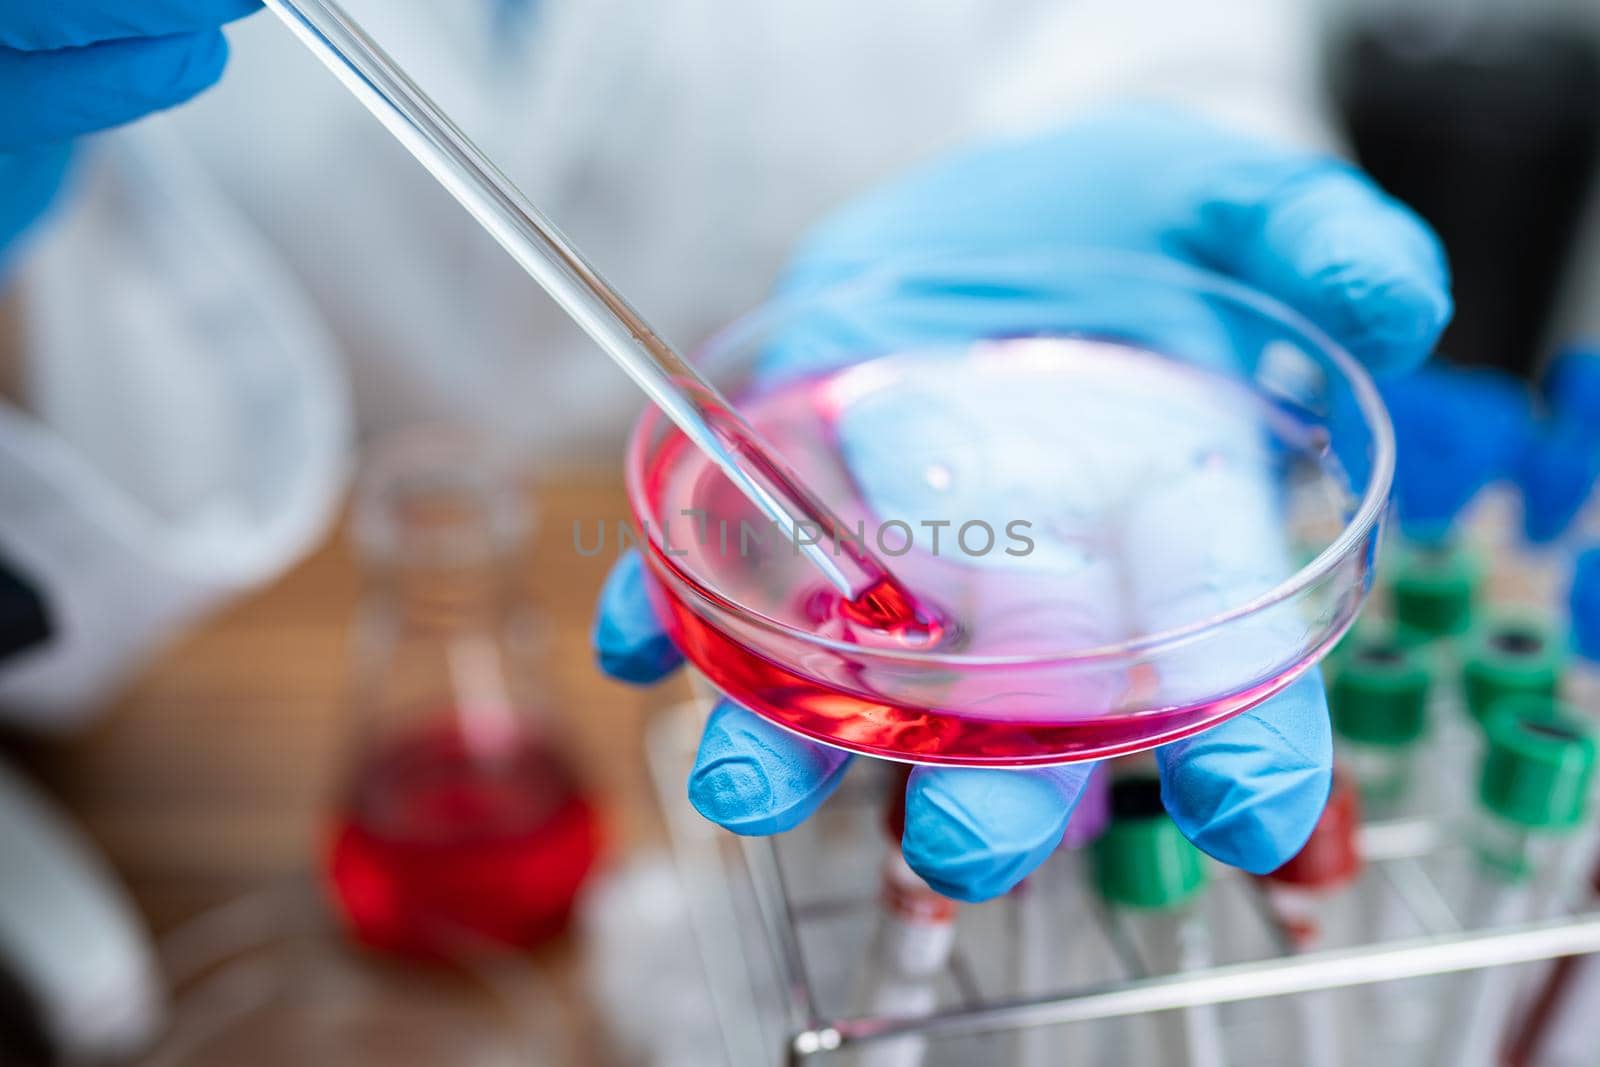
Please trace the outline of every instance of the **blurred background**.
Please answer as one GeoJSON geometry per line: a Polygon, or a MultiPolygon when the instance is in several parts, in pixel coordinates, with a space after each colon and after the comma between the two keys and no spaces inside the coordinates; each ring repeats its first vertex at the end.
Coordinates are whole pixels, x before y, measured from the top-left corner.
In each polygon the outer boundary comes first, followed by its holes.
{"type": "MultiPolygon", "coordinates": [[[[589,649],[593,602],[614,553],[573,550],[628,518],[620,459],[637,392],[279,24],[258,16],[232,26],[229,75],[194,104],[89,142],[49,218],[12,251],[0,289],[0,1063],[746,1064],[783,1062],[789,1035],[864,1009],[851,993],[872,969],[883,836],[876,811],[888,771],[861,767],[828,818],[754,859],[694,822],[680,794],[696,714],[686,681],[642,691],[603,680],[589,649]],[[798,927],[821,999],[797,1016],[786,940],[798,927]],[[773,899],[809,901],[774,927],[773,899]]],[[[1348,154],[1437,228],[1453,263],[1457,316],[1427,368],[1383,385],[1400,437],[1397,542],[1373,620],[1336,658],[1335,712],[1353,788],[1389,829],[1359,839],[1383,885],[1404,883],[1433,818],[1462,815],[1446,785],[1393,786],[1419,765],[1468,767],[1478,754],[1445,732],[1375,737],[1359,709],[1381,701],[1397,718],[1473,698],[1461,678],[1567,697],[1599,715],[1600,607],[1573,574],[1600,521],[1591,492],[1600,463],[1600,9],[1590,0],[1318,0],[710,3],[705,0],[350,0],[348,7],[657,326],[686,350],[762,299],[799,240],[829,210],[906,167],[977,138],[1045,128],[1120,96],[1161,96],[1253,133],[1348,154]]],[[[1220,1019],[1226,1060],[1140,1032],[1168,1012],[1050,1031],[1082,1058],[1017,1037],[884,1044],[861,1064],[1135,1062],[1145,1040],[1192,1063],[1416,1063],[1417,1019],[1445,988],[1412,980],[1386,1015],[1355,989],[1329,1009],[1362,1019],[1330,1060],[1308,1054],[1268,1005],[1236,1004],[1220,1019]]],[[[913,1015],[1041,992],[1011,972],[1029,921],[1022,897],[964,911],[953,965],[895,976],[913,1015]]],[[[1205,919],[1226,960],[1288,959],[1292,916],[1351,884],[1353,866],[1338,862],[1262,913],[1262,888],[1214,873],[1205,919]]],[[[1515,1031],[1488,1038],[1510,1063],[1595,1063],[1572,1014],[1584,968],[1526,964],[1517,974],[1515,1031]]],[[[1347,943],[1450,933],[1477,919],[1396,918],[1364,875],[1347,943]]],[[[1101,986],[1120,975],[1115,935],[1084,951],[1072,983],[1101,986]]],[[[1077,902],[1085,929],[1116,931],[1116,894],[1077,902]]],[[[1359,834],[1361,819],[1335,804],[1329,831],[1359,834]]],[[[1173,890],[1173,915],[1189,907],[1199,881],[1173,890]]]]}

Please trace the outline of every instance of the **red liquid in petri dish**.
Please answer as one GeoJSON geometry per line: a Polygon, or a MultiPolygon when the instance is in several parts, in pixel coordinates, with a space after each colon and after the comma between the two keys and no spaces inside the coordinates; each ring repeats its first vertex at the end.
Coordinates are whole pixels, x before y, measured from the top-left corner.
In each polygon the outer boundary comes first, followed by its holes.
{"type": "MultiPolygon", "coordinates": [[[[1267,592],[1292,574],[1281,502],[1292,486],[1299,524],[1321,532],[1341,530],[1356,501],[1319,432],[1233,380],[1108,341],[1025,339],[990,343],[960,355],[959,387],[942,389],[947,357],[916,352],[783,384],[740,398],[740,411],[847,524],[860,529],[898,582],[851,602],[841,598],[681,435],[634,442],[634,503],[654,533],[644,542],[655,609],[690,660],[724,693],[794,732],[863,753],[922,763],[1015,766],[1114,756],[1185,736],[1262,702],[1310,668],[1350,624],[1364,585],[1306,625],[1293,604],[1241,628],[1227,646],[1198,642],[1168,658],[1127,655],[1072,659],[1077,654],[1198,622],[1267,592]],[[1145,575],[1180,585],[1190,576],[1165,573],[1168,540],[1127,535],[1138,521],[1175,530],[1183,553],[1211,538],[1218,552],[1244,554],[1251,571],[1211,601],[1198,600],[1173,615],[1151,595],[1130,595],[1145,575]],[[1238,498],[1244,534],[1195,517],[1185,505],[1238,498]],[[955,543],[963,523],[982,518],[997,539],[988,553],[969,554],[955,543]],[[862,440],[860,420],[887,419],[871,455],[848,457],[843,442],[862,440]],[[1005,558],[1011,519],[1025,519],[1034,550],[1023,557],[1005,558]],[[1220,670],[1216,650],[1244,641],[1253,659],[1237,669],[1220,670]],[[919,389],[931,416],[919,425],[894,406],[919,389]],[[1083,505],[1085,483],[1060,472],[1089,471],[1104,513],[1083,505]],[[886,496],[936,510],[920,514],[877,509],[886,496]],[[937,552],[919,519],[947,520],[937,552]],[[888,474],[875,490],[857,481],[861,467],[888,474]],[[962,659],[930,666],[926,657],[949,654],[962,659]],[[913,527],[909,541],[891,518],[913,527]]],[[[980,549],[988,535],[974,527],[964,545],[980,549]]]]}
{"type": "MultiPolygon", "coordinates": [[[[810,738],[882,758],[932,764],[1016,766],[1056,764],[1070,759],[1096,759],[1135,752],[1192,734],[1259,704],[1292,683],[1321,656],[1320,651],[1267,680],[1220,699],[1169,709],[1154,708],[1132,716],[1052,723],[969,716],[919,704],[896,703],[829,685],[777,664],[762,654],[733,642],[676,601],[661,596],[658,601],[675,642],[718,689],[775,722],[810,738]]],[[[1137,681],[1133,679],[1127,698],[1136,703],[1137,681]]]]}
{"type": "Polygon", "coordinates": [[[601,849],[596,813],[554,750],[521,735],[482,754],[468,744],[455,716],[443,716],[370,752],[352,784],[334,828],[327,870],[335,900],[355,939],[371,948],[418,957],[453,958],[496,949],[533,947],[563,932],[577,896],[601,849]]]}

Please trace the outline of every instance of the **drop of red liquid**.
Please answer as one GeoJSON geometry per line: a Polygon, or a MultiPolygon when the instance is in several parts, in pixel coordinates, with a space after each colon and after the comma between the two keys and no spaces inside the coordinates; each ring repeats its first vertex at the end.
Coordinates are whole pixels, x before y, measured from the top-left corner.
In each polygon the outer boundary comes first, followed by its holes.
{"type": "Polygon", "coordinates": [[[839,610],[844,616],[861,625],[890,636],[905,644],[921,647],[934,645],[945,636],[946,627],[939,614],[915,599],[902,587],[887,577],[879,579],[852,600],[839,599],[839,610]]]}

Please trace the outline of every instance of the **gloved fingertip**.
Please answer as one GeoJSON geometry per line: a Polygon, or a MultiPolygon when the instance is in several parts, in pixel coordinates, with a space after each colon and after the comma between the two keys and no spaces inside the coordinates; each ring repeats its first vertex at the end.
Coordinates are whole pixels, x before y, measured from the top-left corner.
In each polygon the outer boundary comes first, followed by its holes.
{"type": "Polygon", "coordinates": [[[1443,243],[1419,216],[1386,194],[1356,169],[1332,159],[1287,159],[1276,153],[1267,153],[1233,168],[1223,168],[1215,179],[1214,209],[1203,216],[1213,224],[1197,235],[1203,249],[1245,278],[1307,316],[1372,370],[1386,372],[1412,368],[1427,359],[1454,311],[1443,243]]]}
{"type": "Polygon", "coordinates": [[[109,41],[75,51],[72,65],[61,70],[61,85],[72,85],[71,93],[84,100],[98,100],[96,115],[85,114],[80,124],[87,129],[115,125],[187,102],[219,80],[227,64],[229,49],[226,37],[218,28],[162,36],[109,41]]]}
{"type": "Polygon", "coordinates": [[[1269,789],[1260,789],[1256,803],[1226,819],[1219,819],[1203,825],[1179,824],[1187,837],[1206,854],[1251,874],[1263,875],[1276,870],[1300,852],[1316,826],[1332,788],[1331,770],[1308,769],[1277,774],[1269,789]]]}
{"type": "Polygon", "coordinates": [[[1157,753],[1164,803],[1180,829],[1198,848],[1221,861],[1254,874],[1266,874],[1298,854],[1317,824],[1332,787],[1332,738],[1321,678],[1313,672],[1262,705],[1201,734],[1163,747],[1157,753]]]}
{"type": "Polygon", "coordinates": [[[850,756],[842,751],[809,742],[774,725],[733,703],[723,700],[713,711],[706,726],[688,784],[689,801],[702,816],[737,834],[752,836],[785,832],[807,819],[832,792],[850,763],[850,756]]]}
{"type": "Polygon", "coordinates": [[[979,902],[1007,893],[1050,855],[1060,843],[1069,818],[1092,771],[1092,763],[1037,770],[1016,770],[919,767],[909,776],[902,852],[909,866],[937,892],[960,901],[979,902]]]}
{"type": "Polygon", "coordinates": [[[181,3],[62,3],[10,5],[0,23],[0,47],[33,52],[87,47],[107,42],[166,37],[207,30],[252,14],[262,7],[260,0],[185,0],[181,3]]]}
{"type": "Polygon", "coordinates": [[[1324,328],[1362,364],[1378,374],[1411,370],[1429,358],[1455,310],[1438,240],[1411,212],[1382,203],[1376,192],[1330,197],[1331,203],[1309,223],[1276,236],[1278,242],[1293,242],[1277,257],[1286,275],[1275,287],[1278,293],[1324,328]]]}
{"type": "MultiPolygon", "coordinates": [[[[182,102],[215,84],[221,78],[228,61],[230,50],[226,35],[220,29],[195,32],[170,39],[176,44],[181,41],[180,61],[166,68],[166,84],[152,86],[159,94],[174,103],[182,102]]],[[[152,70],[158,78],[162,76],[162,67],[152,66],[152,70]]]]}
{"type": "Polygon", "coordinates": [[[111,128],[185,102],[220,79],[228,58],[227,40],[219,29],[159,36],[127,38],[55,51],[31,52],[0,49],[0,98],[45,101],[49,105],[12,109],[0,119],[0,151],[64,142],[85,134],[111,128]]]}
{"type": "Polygon", "coordinates": [[[1342,339],[1353,355],[1375,373],[1393,373],[1412,369],[1424,362],[1437,344],[1454,311],[1453,297],[1437,280],[1419,275],[1402,275],[1370,283],[1358,282],[1344,287],[1335,298],[1345,302],[1343,316],[1350,324],[1342,339]]]}
{"type": "Polygon", "coordinates": [[[657,682],[682,664],[682,656],[657,617],[646,590],[648,579],[642,558],[637,551],[628,551],[617,561],[602,586],[592,639],[599,665],[607,675],[617,680],[643,685],[657,682]]]}
{"type": "Polygon", "coordinates": [[[215,0],[215,17],[225,22],[231,22],[251,15],[261,10],[263,6],[262,0],[215,0]]]}

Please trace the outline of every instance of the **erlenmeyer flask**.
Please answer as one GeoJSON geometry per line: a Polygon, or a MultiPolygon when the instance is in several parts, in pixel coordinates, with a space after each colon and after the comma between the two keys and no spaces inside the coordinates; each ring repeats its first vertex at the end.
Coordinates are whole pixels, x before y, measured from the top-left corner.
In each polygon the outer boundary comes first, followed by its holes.
{"type": "Polygon", "coordinates": [[[529,602],[518,580],[528,521],[517,486],[480,443],[449,431],[432,430],[402,436],[376,452],[358,486],[355,537],[368,579],[353,647],[354,749],[336,816],[328,872],[336,901],[356,940],[373,947],[412,955],[456,957],[537,944],[562,930],[599,847],[597,815],[554,744],[544,721],[529,602]]]}

